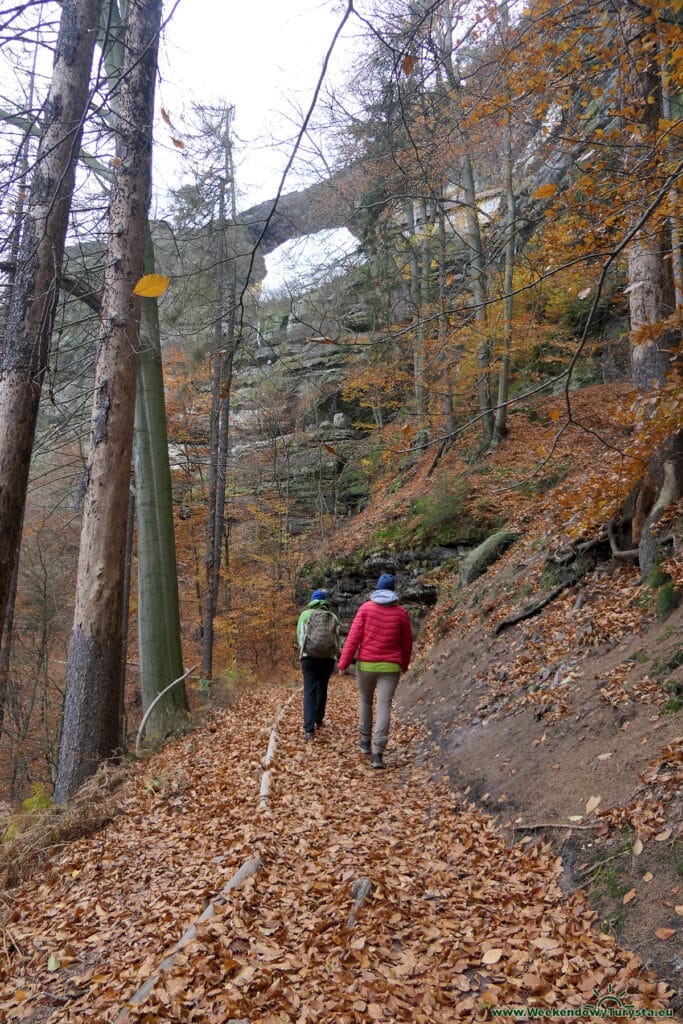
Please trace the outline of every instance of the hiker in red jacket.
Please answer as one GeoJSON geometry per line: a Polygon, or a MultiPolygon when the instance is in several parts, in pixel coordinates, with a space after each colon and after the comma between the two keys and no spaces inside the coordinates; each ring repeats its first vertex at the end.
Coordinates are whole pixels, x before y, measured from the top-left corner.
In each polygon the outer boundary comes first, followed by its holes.
{"type": "Polygon", "coordinates": [[[371,755],[371,767],[378,769],[384,768],[383,754],[388,738],[392,700],[402,671],[406,671],[411,657],[413,640],[411,622],[395,591],[395,577],[390,574],[382,574],[370,599],[361,605],[354,619],[339,660],[338,670],[344,672],[355,658],[359,693],[359,748],[362,753],[371,755]],[[377,691],[377,707],[373,730],[373,702],[377,691]]]}

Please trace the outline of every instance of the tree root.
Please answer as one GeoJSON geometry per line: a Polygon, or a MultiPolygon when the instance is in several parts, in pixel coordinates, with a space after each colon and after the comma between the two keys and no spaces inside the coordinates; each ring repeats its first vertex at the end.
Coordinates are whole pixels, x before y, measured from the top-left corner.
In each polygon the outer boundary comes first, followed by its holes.
{"type": "Polygon", "coordinates": [[[557,586],[548,594],[529,605],[520,612],[506,617],[499,622],[494,628],[493,633],[497,635],[511,626],[519,622],[533,617],[549,604],[566,589],[577,585],[580,579],[573,579],[565,582],[557,586]]]}

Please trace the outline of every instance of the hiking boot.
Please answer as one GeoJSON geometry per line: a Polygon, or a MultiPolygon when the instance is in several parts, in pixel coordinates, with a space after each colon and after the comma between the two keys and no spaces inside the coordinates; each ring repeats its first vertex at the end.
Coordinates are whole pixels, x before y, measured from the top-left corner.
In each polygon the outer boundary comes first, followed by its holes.
{"type": "Polygon", "coordinates": [[[358,748],[361,754],[366,755],[371,755],[371,746],[369,742],[360,740],[358,744],[358,748]]]}
{"type": "Polygon", "coordinates": [[[324,724],[324,722],[322,721],[320,722],[315,723],[314,727],[314,731],[318,731],[319,729],[323,728],[324,724]]]}
{"type": "Polygon", "coordinates": [[[374,769],[384,769],[385,767],[382,753],[373,753],[371,760],[371,767],[374,769]]]}
{"type": "Polygon", "coordinates": [[[304,733],[303,737],[305,741],[312,741],[314,738],[314,733],[312,732],[304,731],[304,733]]]}

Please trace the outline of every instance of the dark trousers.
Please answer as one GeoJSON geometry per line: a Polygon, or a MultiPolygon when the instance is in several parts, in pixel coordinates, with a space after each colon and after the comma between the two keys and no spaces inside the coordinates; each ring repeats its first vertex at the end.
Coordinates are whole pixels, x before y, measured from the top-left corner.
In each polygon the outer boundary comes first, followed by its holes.
{"type": "Polygon", "coordinates": [[[301,664],[303,679],[303,709],[304,731],[312,733],[315,727],[320,725],[324,718],[327,700],[328,684],[335,663],[334,659],[306,656],[301,659],[301,664]]]}

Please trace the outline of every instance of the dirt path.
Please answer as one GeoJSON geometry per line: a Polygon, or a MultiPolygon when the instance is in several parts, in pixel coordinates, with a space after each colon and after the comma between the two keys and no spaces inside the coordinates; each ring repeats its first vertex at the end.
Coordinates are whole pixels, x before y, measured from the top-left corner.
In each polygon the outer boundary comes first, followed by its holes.
{"type": "Polygon", "coordinates": [[[250,693],[237,707],[218,712],[212,722],[143,765],[124,796],[122,815],[101,833],[63,848],[30,883],[8,893],[0,979],[0,1020],[42,1022],[141,1020],[147,1022],[247,1022],[251,1024],[355,1024],[369,1021],[432,1024],[491,1019],[505,1007],[581,1008],[605,998],[616,1006],[666,1007],[667,985],[644,973],[639,959],[592,929],[594,916],[580,896],[560,893],[558,859],[549,848],[528,838],[509,848],[492,821],[470,805],[459,805],[445,783],[434,783],[426,767],[417,768],[415,751],[424,738],[415,726],[396,726],[384,773],[371,770],[354,743],[355,695],[352,680],[336,680],[326,726],[309,745],[301,741],[299,693],[274,688],[250,693]],[[212,900],[217,911],[173,959],[143,1004],[126,1004],[212,900]],[[257,856],[264,866],[219,906],[215,897],[243,863],[257,856]],[[355,911],[352,887],[360,878],[368,878],[373,892],[355,911]],[[263,783],[266,752],[269,785],[263,783]]]}

